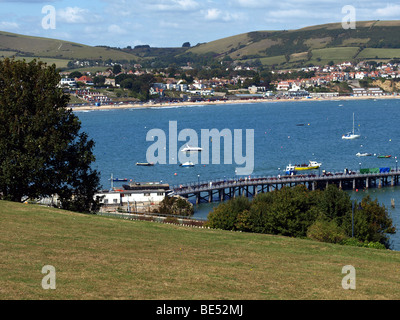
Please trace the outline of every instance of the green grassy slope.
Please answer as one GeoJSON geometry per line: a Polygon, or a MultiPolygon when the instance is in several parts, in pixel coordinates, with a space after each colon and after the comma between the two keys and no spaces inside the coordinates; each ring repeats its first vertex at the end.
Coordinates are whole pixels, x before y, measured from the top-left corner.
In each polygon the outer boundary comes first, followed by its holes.
{"type": "Polygon", "coordinates": [[[141,62],[150,64],[154,62],[160,66],[167,66],[172,64],[185,65],[190,58],[192,62],[203,61],[204,56],[213,56],[217,59],[228,58],[244,62],[259,59],[263,65],[278,65],[284,67],[299,67],[309,64],[323,64],[329,62],[354,61],[358,59],[387,59],[400,58],[400,37],[400,20],[394,21],[365,21],[357,22],[356,29],[344,30],[341,23],[335,23],[313,26],[295,30],[269,31],[258,31],[241,34],[201,44],[191,48],[152,48],[144,46],[132,49],[126,48],[122,50],[103,47],[93,47],[75,43],[53,39],[25,36],[0,31],[0,58],[16,54],[26,57],[39,57],[49,59],[57,59],[58,64],[62,65],[69,60],[98,59],[103,61],[109,59],[116,61],[124,60],[141,62]]]}
{"type": "Polygon", "coordinates": [[[400,253],[383,250],[349,247],[275,236],[190,228],[149,222],[120,220],[92,215],[85,215],[31,205],[0,201],[0,299],[205,299],[394,299],[400,297],[400,275],[398,268],[400,261],[400,253]],[[44,265],[53,265],[56,270],[56,290],[43,290],[41,286],[43,275],[41,271],[44,265]],[[344,290],[341,285],[343,277],[342,268],[349,264],[356,268],[356,290],[344,290]]]}
{"type": "Polygon", "coordinates": [[[105,60],[109,59],[116,60],[128,60],[139,59],[135,55],[112,49],[101,47],[93,47],[81,44],[65,41],[53,39],[21,35],[0,31],[0,52],[9,51],[18,52],[20,56],[47,57],[45,58],[72,59],[98,59],[105,60]]]}
{"type": "Polygon", "coordinates": [[[347,61],[353,61],[357,58],[367,59],[382,58],[388,59],[399,58],[400,41],[397,36],[400,32],[400,21],[362,21],[356,23],[356,29],[343,29],[341,22],[308,27],[296,30],[272,31],[260,31],[247,33],[210,42],[191,48],[189,52],[203,54],[213,52],[220,58],[227,56],[235,60],[248,61],[252,59],[259,59],[264,65],[279,64],[286,64],[296,62],[300,64],[319,63],[347,61]]]}

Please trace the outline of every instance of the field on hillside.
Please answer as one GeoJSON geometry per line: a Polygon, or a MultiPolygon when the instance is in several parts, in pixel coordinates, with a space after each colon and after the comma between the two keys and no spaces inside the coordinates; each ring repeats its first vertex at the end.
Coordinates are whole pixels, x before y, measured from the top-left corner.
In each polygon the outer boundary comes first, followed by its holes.
{"type": "Polygon", "coordinates": [[[373,58],[380,59],[387,59],[400,58],[400,49],[396,49],[378,48],[367,48],[360,52],[360,53],[357,57],[361,59],[369,58],[370,59],[375,59],[373,58]]]}
{"type": "Polygon", "coordinates": [[[50,66],[50,65],[55,64],[57,68],[67,68],[68,62],[71,60],[61,59],[46,58],[32,57],[16,57],[17,60],[24,60],[27,62],[29,62],[35,59],[43,62],[50,66]]]}
{"type": "Polygon", "coordinates": [[[31,205],[0,201],[0,299],[143,299],[148,300],[236,299],[240,300],[299,299],[395,299],[400,297],[400,253],[391,251],[349,247],[275,236],[193,228],[149,222],[121,220],[91,215],[85,215],[31,205]],[[41,285],[44,275],[40,272],[45,265],[55,266],[56,274],[56,290],[44,290],[41,285]],[[356,270],[356,290],[343,290],[342,285],[342,267],[352,265],[356,270]]]}
{"type": "Polygon", "coordinates": [[[360,48],[354,47],[333,47],[335,48],[330,48],[318,49],[312,50],[312,61],[320,61],[320,63],[328,63],[329,61],[333,61],[336,63],[338,62],[352,60],[353,58],[357,53],[359,49],[360,48]]]}
{"type": "Polygon", "coordinates": [[[76,43],[61,40],[29,36],[10,33],[0,31],[0,50],[5,50],[3,49],[18,51],[21,55],[30,56],[64,59],[100,59],[105,60],[109,59],[118,60],[129,60],[139,59],[135,55],[112,49],[101,47],[94,47],[76,43]]]}

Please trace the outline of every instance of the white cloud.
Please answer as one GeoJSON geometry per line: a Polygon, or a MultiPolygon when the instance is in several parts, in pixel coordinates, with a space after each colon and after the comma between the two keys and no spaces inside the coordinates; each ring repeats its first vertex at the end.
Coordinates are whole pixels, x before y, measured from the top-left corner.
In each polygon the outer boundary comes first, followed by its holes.
{"type": "Polygon", "coordinates": [[[208,9],[205,13],[203,11],[204,17],[205,19],[209,21],[222,21],[226,22],[233,21],[241,19],[244,19],[244,16],[236,13],[224,12],[221,10],[217,8],[210,8],[212,9],[208,9]]]}
{"type": "Polygon", "coordinates": [[[208,9],[206,14],[205,17],[206,20],[216,20],[220,18],[222,11],[216,8],[211,8],[213,9],[208,9]]]}
{"type": "Polygon", "coordinates": [[[57,17],[60,22],[62,22],[72,24],[77,24],[92,23],[100,20],[102,18],[101,17],[93,13],[87,9],[76,7],[65,7],[67,8],[57,10],[57,17]]]}
{"type": "Polygon", "coordinates": [[[389,4],[384,8],[380,8],[375,11],[375,14],[380,17],[393,17],[398,18],[400,15],[400,5],[389,4]]]}
{"type": "Polygon", "coordinates": [[[151,1],[146,1],[146,8],[150,10],[169,11],[190,11],[198,9],[200,5],[194,0],[153,0],[151,1]]]}
{"type": "Polygon", "coordinates": [[[107,29],[109,33],[121,35],[127,34],[127,30],[122,28],[119,25],[113,24],[107,27],[109,28],[107,29]]]}

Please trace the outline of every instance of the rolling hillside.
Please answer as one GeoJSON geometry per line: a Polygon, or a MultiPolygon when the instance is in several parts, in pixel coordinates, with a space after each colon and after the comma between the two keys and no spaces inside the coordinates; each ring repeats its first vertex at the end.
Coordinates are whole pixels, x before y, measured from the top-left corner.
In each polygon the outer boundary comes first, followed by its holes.
{"type": "Polygon", "coordinates": [[[13,56],[30,58],[35,57],[50,59],[59,59],[60,61],[81,60],[102,60],[104,61],[110,59],[114,61],[123,60],[138,60],[139,58],[135,55],[110,48],[100,47],[94,47],[66,41],[53,39],[28,36],[4,32],[0,31],[0,57],[9,57],[13,56]]]}
{"type": "Polygon", "coordinates": [[[331,61],[336,62],[351,61],[373,59],[389,59],[400,58],[400,20],[394,21],[373,21],[357,22],[356,29],[343,29],[341,23],[335,23],[313,26],[295,30],[269,31],[256,31],[233,36],[198,45],[190,48],[151,48],[147,46],[139,46],[132,49],[128,47],[123,49],[103,47],[93,47],[72,42],[0,32],[0,57],[4,57],[16,55],[20,57],[39,57],[43,59],[50,59],[51,64],[55,58],[58,65],[65,65],[72,60],[94,60],[133,61],[141,63],[147,67],[166,67],[172,64],[184,65],[188,62],[202,66],[223,59],[227,60],[261,64],[268,66],[276,65],[281,68],[298,67],[311,64],[323,65],[331,61]]]}
{"type": "Polygon", "coordinates": [[[243,61],[258,59],[265,65],[280,64],[322,64],[331,61],[337,62],[344,61],[353,61],[357,59],[385,59],[400,58],[400,40],[397,36],[400,32],[400,21],[367,21],[357,23],[356,29],[345,30],[340,23],[336,23],[309,27],[296,30],[272,31],[261,31],[251,32],[214,41],[191,48],[188,52],[195,54],[204,54],[212,52],[220,58],[228,57],[234,60],[243,61]]]}

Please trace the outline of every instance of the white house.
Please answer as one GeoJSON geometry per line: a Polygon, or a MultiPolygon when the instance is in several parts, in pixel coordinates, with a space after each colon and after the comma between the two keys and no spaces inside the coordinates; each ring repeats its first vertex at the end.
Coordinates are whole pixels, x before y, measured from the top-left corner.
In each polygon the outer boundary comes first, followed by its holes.
{"type": "Polygon", "coordinates": [[[136,202],[144,203],[145,202],[153,203],[153,204],[161,202],[165,197],[167,191],[159,189],[161,190],[145,190],[137,191],[133,190],[115,191],[109,191],[96,194],[96,196],[102,197],[101,204],[108,205],[118,205],[123,206],[129,203],[132,205],[136,202]]]}
{"type": "Polygon", "coordinates": [[[367,75],[366,73],[362,72],[357,72],[355,75],[355,79],[359,79],[360,80],[364,79],[367,75]]]}
{"type": "Polygon", "coordinates": [[[290,88],[291,87],[289,82],[287,81],[282,81],[278,83],[277,88],[278,91],[284,90],[285,91],[289,90],[290,88]]]}
{"type": "Polygon", "coordinates": [[[74,78],[62,78],[60,81],[60,85],[63,86],[75,86],[76,84],[76,82],[74,78]]]}
{"type": "Polygon", "coordinates": [[[95,198],[100,196],[102,207],[105,208],[129,207],[136,211],[147,211],[148,209],[158,205],[163,201],[169,191],[169,184],[153,183],[137,183],[135,184],[125,185],[120,189],[116,188],[96,193],[95,198]]]}
{"type": "Polygon", "coordinates": [[[288,90],[291,91],[299,91],[301,90],[301,86],[295,83],[292,83],[292,85],[290,89],[288,90]]]}

